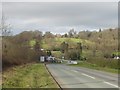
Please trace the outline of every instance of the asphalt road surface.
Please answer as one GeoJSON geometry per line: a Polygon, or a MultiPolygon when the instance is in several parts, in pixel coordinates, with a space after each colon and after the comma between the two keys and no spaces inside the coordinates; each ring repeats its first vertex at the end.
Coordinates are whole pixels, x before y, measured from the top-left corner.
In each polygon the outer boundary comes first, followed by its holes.
{"type": "Polygon", "coordinates": [[[78,67],[70,66],[62,64],[47,64],[47,66],[49,70],[56,80],[60,85],[63,88],[119,88],[118,85],[118,76],[117,74],[113,74],[105,72],[89,69],[88,68],[78,67]]]}

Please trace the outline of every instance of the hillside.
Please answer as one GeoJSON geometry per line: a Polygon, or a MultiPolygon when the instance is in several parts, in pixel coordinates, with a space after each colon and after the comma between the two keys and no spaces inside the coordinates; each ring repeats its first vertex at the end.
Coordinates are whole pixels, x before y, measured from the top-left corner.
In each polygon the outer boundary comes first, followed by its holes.
{"type": "Polygon", "coordinates": [[[41,31],[26,31],[14,36],[3,38],[3,50],[2,54],[3,58],[2,57],[3,62],[3,66],[7,67],[17,65],[26,63],[31,62],[33,62],[38,59],[38,56],[43,55],[45,55],[45,53],[35,51],[35,46],[36,46],[36,50],[38,49],[51,50],[53,56],[60,58],[63,56],[63,53],[61,53],[61,43],[66,42],[68,43],[69,47],[68,46],[69,52],[69,53],[72,52],[74,52],[77,45],[77,43],[81,43],[82,47],[82,52],[83,53],[79,54],[87,58],[94,57],[98,57],[107,58],[112,56],[112,54],[116,54],[118,51],[117,52],[118,46],[118,36],[117,34],[118,30],[116,29],[108,29],[104,30],[94,31],[81,31],[78,33],[74,34],[75,30],[71,31],[74,33],[62,35],[59,34],[59,37],[50,32],[46,32],[44,35],[41,31]],[[36,41],[38,42],[37,45],[36,45],[36,41]],[[25,52],[26,53],[21,53],[21,52],[25,52]],[[17,58],[18,60],[15,59],[17,58]],[[34,49],[31,49],[32,48],[34,49]],[[33,60],[34,59],[36,60],[33,60]]]}
{"type": "MultiPolygon", "coordinates": [[[[66,42],[69,44],[69,48],[73,48],[74,49],[76,47],[77,43],[82,43],[82,45],[83,47],[88,46],[88,47],[93,46],[95,46],[95,43],[91,41],[82,39],[72,38],[60,38],[54,37],[56,38],[46,38],[42,39],[41,43],[39,44],[41,44],[41,48],[45,50],[51,50],[52,51],[52,55],[56,57],[61,58],[62,57],[61,48],[61,43],[66,42]]],[[[35,44],[36,43],[35,40],[31,40],[29,44],[30,44],[30,45],[32,48],[35,44]]],[[[89,51],[82,51],[86,53],[87,52],[89,51]]]]}
{"type": "Polygon", "coordinates": [[[100,28],[99,32],[94,31],[92,32],[88,31],[84,32],[86,31],[79,32],[78,36],[79,34],[79,38],[84,39],[95,42],[96,44],[96,48],[100,50],[104,50],[102,49],[106,50],[104,49],[113,50],[117,51],[118,47],[117,49],[118,45],[118,30],[116,29],[109,29],[101,30],[100,28]]]}
{"type": "MultiPolygon", "coordinates": [[[[96,54],[96,56],[101,56],[99,57],[103,56],[102,57],[107,55],[108,56],[113,55],[111,54],[117,52],[118,42],[118,30],[116,29],[106,29],[104,30],[99,30],[99,32],[95,31],[82,31],[77,34],[76,37],[70,37],[68,34],[67,37],[57,37],[47,38],[43,38],[41,42],[40,41],[41,47],[42,48],[46,50],[59,51],[60,51],[60,46],[62,42],[66,42],[69,43],[69,48],[75,48],[77,43],[82,43],[83,50],[83,54],[88,57],[94,54],[95,52],[96,54]]],[[[32,48],[35,44],[35,40],[34,39],[30,41],[30,46],[32,46],[32,48]]],[[[71,35],[74,36],[76,35],[71,35]]]]}

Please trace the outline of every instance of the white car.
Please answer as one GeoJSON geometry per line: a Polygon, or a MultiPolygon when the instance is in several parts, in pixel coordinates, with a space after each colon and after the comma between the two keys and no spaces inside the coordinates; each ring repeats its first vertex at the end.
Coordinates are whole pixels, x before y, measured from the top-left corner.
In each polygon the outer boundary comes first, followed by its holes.
{"type": "Polygon", "coordinates": [[[76,61],[68,61],[68,64],[78,64],[78,62],[76,61]]]}

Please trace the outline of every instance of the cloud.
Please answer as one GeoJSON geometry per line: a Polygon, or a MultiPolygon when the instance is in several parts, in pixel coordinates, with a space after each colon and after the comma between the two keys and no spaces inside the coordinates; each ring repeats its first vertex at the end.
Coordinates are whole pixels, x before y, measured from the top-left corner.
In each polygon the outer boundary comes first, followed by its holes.
{"type": "Polygon", "coordinates": [[[0,1],[0,20],[1,22],[2,14],[2,3],[0,1]]]}
{"type": "MultiPolygon", "coordinates": [[[[26,30],[37,29],[41,29],[44,31],[51,31],[57,33],[61,32],[62,33],[67,31],[65,30],[73,27],[77,29],[78,32],[80,28],[82,30],[84,25],[84,29],[91,29],[102,28],[117,27],[118,11],[118,3],[116,2],[76,2],[69,3],[67,2],[61,2],[57,3],[53,2],[48,2],[42,3],[44,2],[35,3],[37,2],[27,3],[23,2],[23,3],[14,2],[12,3],[7,2],[3,3],[3,10],[5,15],[8,19],[9,22],[14,25],[14,29],[19,31],[20,33],[20,30],[26,30]]],[[[17,34],[17,31],[16,32],[17,34]]]]}

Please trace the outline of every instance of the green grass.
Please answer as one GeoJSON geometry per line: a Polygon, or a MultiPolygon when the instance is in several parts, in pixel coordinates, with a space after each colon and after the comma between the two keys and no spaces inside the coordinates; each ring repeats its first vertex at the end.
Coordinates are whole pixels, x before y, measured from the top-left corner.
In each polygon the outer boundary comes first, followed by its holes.
{"type": "Polygon", "coordinates": [[[57,58],[62,58],[62,53],[59,51],[52,51],[52,55],[56,57],[57,58]]]}
{"type": "Polygon", "coordinates": [[[55,38],[56,43],[57,42],[60,42],[61,43],[65,41],[69,43],[72,43],[70,42],[75,43],[80,43],[78,42],[89,44],[93,44],[93,42],[86,40],[74,38],[55,38]]]}
{"type": "Polygon", "coordinates": [[[66,41],[67,42],[71,42],[75,43],[83,41],[81,39],[71,38],[55,38],[55,41],[59,42],[63,43],[62,42],[66,41]]]}
{"type": "Polygon", "coordinates": [[[35,40],[31,40],[29,43],[32,48],[36,43],[36,41],[35,40]]]}
{"type": "Polygon", "coordinates": [[[92,64],[85,61],[82,61],[80,62],[76,65],[72,65],[70,66],[75,66],[88,68],[102,71],[111,72],[109,73],[114,73],[118,74],[118,69],[114,69],[106,67],[101,67],[95,64],[92,64]]]}
{"type": "MultiPolygon", "coordinates": [[[[94,42],[92,42],[88,40],[79,39],[73,38],[48,38],[46,39],[45,37],[43,40],[42,38],[41,46],[43,49],[47,49],[60,48],[61,43],[64,42],[68,42],[70,46],[74,47],[76,44],[80,42],[81,43],[85,45],[94,45],[94,42]],[[54,47],[53,48],[53,46],[54,46],[54,47]]],[[[29,44],[32,48],[35,44],[36,43],[35,40],[31,40],[29,43],[29,44]]]]}
{"type": "Polygon", "coordinates": [[[49,74],[46,69],[44,65],[39,63],[37,64],[30,64],[23,66],[18,66],[7,71],[3,73],[3,88],[58,88],[57,84],[55,82],[49,74]]]}
{"type": "Polygon", "coordinates": [[[116,56],[120,55],[120,52],[113,52],[112,54],[116,55],[116,56]]]}

